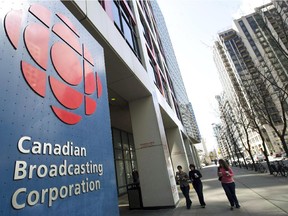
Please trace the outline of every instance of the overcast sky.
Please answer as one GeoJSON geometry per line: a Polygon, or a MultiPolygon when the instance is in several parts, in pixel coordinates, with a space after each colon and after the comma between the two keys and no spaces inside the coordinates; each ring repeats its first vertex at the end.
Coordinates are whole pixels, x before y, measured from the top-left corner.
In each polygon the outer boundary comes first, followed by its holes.
{"type": "Polygon", "coordinates": [[[200,132],[207,144],[208,150],[212,150],[216,145],[216,140],[213,133],[212,127],[212,123],[217,123],[220,121],[218,116],[217,105],[215,96],[220,93],[222,89],[218,76],[217,70],[213,60],[212,47],[217,37],[217,33],[221,32],[233,27],[233,20],[253,12],[255,8],[271,1],[269,0],[157,0],[163,14],[170,36],[178,63],[187,92],[195,113],[200,132]]]}

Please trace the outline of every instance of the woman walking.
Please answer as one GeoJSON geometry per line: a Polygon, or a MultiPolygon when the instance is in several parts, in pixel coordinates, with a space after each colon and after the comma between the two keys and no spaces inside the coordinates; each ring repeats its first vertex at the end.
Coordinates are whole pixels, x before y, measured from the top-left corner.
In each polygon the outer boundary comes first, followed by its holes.
{"type": "Polygon", "coordinates": [[[200,204],[202,208],[205,208],[206,204],[204,200],[203,191],[203,187],[201,179],[202,175],[200,171],[196,169],[194,164],[190,164],[189,169],[190,167],[189,176],[189,177],[192,182],[192,184],[197,194],[200,204]]]}
{"type": "Polygon", "coordinates": [[[227,197],[230,203],[230,208],[232,211],[235,205],[236,208],[240,208],[240,206],[236,195],[235,184],[234,179],[233,178],[234,174],[232,170],[229,166],[227,162],[222,159],[220,159],[219,162],[218,172],[218,176],[227,197]]]}
{"type": "Polygon", "coordinates": [[[187,174],[188,173],[183,172],[182,170],[182,166],[179,165],[177,166],[178,172],[176,172],[176,181],[179,183],[180,187],[181,190],[183,194],[186,199],[186,205],[187,209],[190,209],[192,204],[192,202],[189,195],[190,187],[188,182],[189,178],[187,174]]]}

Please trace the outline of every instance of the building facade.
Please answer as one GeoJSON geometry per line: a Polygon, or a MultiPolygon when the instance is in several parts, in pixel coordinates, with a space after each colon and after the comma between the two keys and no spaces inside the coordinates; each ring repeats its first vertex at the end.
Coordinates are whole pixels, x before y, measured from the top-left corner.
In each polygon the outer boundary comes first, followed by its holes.
{"type": "MultiPolygon", "coordinates": [[[[282,105],[288,102],[282,99],[280,92],[285,92],[285,86],[287,83],[287,72],[286,39],[283,35],[286,31],[285,22],[282,18],[284,11],[278,8],[285,8],[286,3],[280,4],[277,0],[277,4],[274,2],[255,9],[256,12],[242,17],[234,21],[236,26],[236,30],[230,29],[219,34],[219,40],[215,42],[214,53],[214,57],[215,63],[218,69],[220,79],[226,96],[221,100],[227,100],[231,105],[231,111],[235,117],[235,121],[228,121],[228,124],[234,125],[236,124],[247,125],[251,119],[257,119],[257,125],[261,126],[265,143],[263,148],[262,141],[251,125],[246,131],[249,135],[249,139],[253,154],[263,153],[265,150],[268,155],[277,152],[283,152],[284,149],[279,137],[274,135],[276,130],[285,132],[285,122],[287,110],[282,105]],[[234,107],[242,107],[242,110],[236,109],[234,107]]],[[[245,131],[240,130],[239,134],[245,134],[245,131]]],[[[244,138],[243,144],[247,146],[247,142],[244,138]]]]}
{"type": "MultiPolygon", "coordinates": [[[[62,79],[72,86],[68,88],[62,83],[49,78],[49,83],[53,93],[56,98],[64,108],[51,107],[54,115],[49,114],[49,118],[58,117],[61,121],[56,123],[62,130],[41,134],[53,140],[68,134],[78,142],[82,141],[93,149],[88,154],[95,160],[101,160],[107,171],[100,170],[102,163],[93,166],[104,179],[105,186],[92,198],[99,200],[97,206],[99,214],[106,211],[112,215],[117,215],[115,196],[127,193],[127,187],[135,182],[132,173],[138,171],[142,198],[143,208],[166,207],[175,207],[179,201],[179,197],[175,177],[176,167],[181,164],[186,172],[190,163],[200,167],[199,157],[193,144],[200,143],[200,135],[196,120],[191,103],[189,102],[161,11],[156,2],[139,0],[131,1],[102,1],[58,1],[45,3],[27,0],[22,5],[12,2],[2,7],[3,13],[9,15],[1,17],[6,31],[1,31],[1,37],[11,43],[17,52],[16,40],[22,41],[18,35],[19,31],[13,32],[15,22],[20,29],[22,23],[20,18],[23,14],[37,26],[24,31],[24,43],[27,47],[28,53],[42,69],[53,72],[55,70],[62,79]],[[82,98],[75,90],[76,86],[82,87],[80,76],[83,69],[84,73],[85,106],[81,106],[82,98]],[[51,64],[46,65],[41,61],[48,59],[48,50],[47,46],[42,46],[36,35],[43,35],[43,41],[52,46],[51,51],[51,64]],[[91,116],[89,124],[82,128],[78,125],[86,124],[80,115],[73,113],[76,108],[85,109],[85,115],[91,116]],[[103,195],[106,190],[111,202],[104,202],[103,195]],[[99,120],[94,122],[93,112],[96,112],[99,120]],[[60,22],[59,26],[50,23],[51,16],[54,22],[60,22]],[[50,30],[53,37],[53,42],[47,35],[50,30]],[[75,72],[75,77],[69,77],[69,71],[75,72]],[[78,53],[83,60],[78,61],[78,53]],[[72,103],[67,100],[68,93],[72,103]],[[81,28],[81,34],[76,30],[81,28]],[[114,206],[109,210],[109,204],[114,206]],[[93,48],[92,43],[98,44],[93,48]],[[60,39],[61,43],[54,42],[60,39]],[[80,39],[82,44],[77,45],[80,39]],[[85,40],[86,34],[89,39],[85,40]]],[[[37,85],[40,80],[33,76],[45,77],[43,72],[36,70],[25,65],[20,68],[31,88],[46,100],[44,91],[45,81],[41,79],[41,86],[37,85]]],[[[71,205],[71,215],[81,215],[80,208],[67,200],[67,205],[71,205]]],[[[87,179],[82,183],[95,190],[98,182],[89,183],[87,179]]],[[[3,93],[9,90],[1,89],[1,97],[6,102],[8,95],[3,93]]],[[[44,113],[43,124],[37,123],[40,131],[47,123],[44,113]]],[[[16,197],[12,202],[17,207],[21,208],[20,202],[16,197]]],[[[56,215],[56,209],[52,210],[48,208],[47,214],[56,215]]],[[[28,204],[34,203],[33,192],[29,197],[28,204]]],[[[89,205],[86,212],[94,212],[93,205],[89,205]]],[[[61,188],[60,196],[65,195],[67,189],[61,188]]],[[[34,101],[32,106],[35,110],[39,105],[34,101]]],[[[86,204],[90,204],[89,199],[82,199],[86,204]]],[[[8,132],[13,135],[15,129],[8,132]]],[[[74,156],[80,156],[77,150],[74,156]]],[[[43,175],[40,170],[37,177],[43,175]]],[[[0,125],[7,123],[5,119],[0,125]]],[[[35,134],[40,133],[35,129],[35,134]]]]}
{"type": "Polygon", "coordinates": [[[132,170],[138,170],[142,194],[143,206],[148,207],[175,206],[179,199],[174,177],[177,165],[181,164],[187,172],[189,163],[195,163],[199,167],[199,160],[193,144],[199,142],[200,135],[191,104],[188,99],[187,95],[170,41],[169,36],[166,32],[165,22],[156,1],[85,1],[63,2],[67,7],[104,48],[108,90],[111,120],[118,186],[119,194],[125,193],[127,184],[132,183],[132,170]],[[183,103],[188,108],[184,111],[180,108],[183,103]],[[156,179],[161,179],[158,184],[156,179]],[[155,194],[156,190],[160,192],[155,194]]]}
{"type": "Polygon", "coordinates": [[[178,105],[180,114],[179,118],[181,118],[187,133],[190,137],[196,144],[201,138],[200,133],[194,113],[192,105],[189,100],[183,81],[179,67],[177,61],[173,48],[169,35],[165,22],[164,18],[158,5],[156,1],[151,1],[151,4],[155,20],[157,24],[157,27],[163,48],[165,57],[169,70],[168,72],[172,82],[172,87],[175,93],[173,99],[178,105]]]}

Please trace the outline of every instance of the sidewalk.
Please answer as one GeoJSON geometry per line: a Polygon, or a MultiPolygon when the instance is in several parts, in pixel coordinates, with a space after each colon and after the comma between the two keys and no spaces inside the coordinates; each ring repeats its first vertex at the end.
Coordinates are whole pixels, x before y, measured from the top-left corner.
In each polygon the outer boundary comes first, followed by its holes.
{"type": "Polygon", "coordinates": [[[231,211],[228,201],[220,183],[216,177],[217,167],[212,165],[204,168],[201,171],[203,176],[202,180],[204,188],[204,193],[205,201],[207,205],[205,209],[201,208],[196,194],[194,190],[190,190],[190,195],[193,202],[190,210],[187,210],[185,206],[185,201],[181,193],[181,199],[177,208],[153,210],[129,210],[129,207],[120,207],[120,216],[189,216],[187,215],[206,216],[218,215],[225,216],[232,215],[279,216],[288,215],[288,177],[275,177],[266,173],[262,174],[257,173],[254,171],[249,171],[243,168],[233,167],[232,168],[235,174],[236,188],[237,197],[242,208],[231,211]]]}

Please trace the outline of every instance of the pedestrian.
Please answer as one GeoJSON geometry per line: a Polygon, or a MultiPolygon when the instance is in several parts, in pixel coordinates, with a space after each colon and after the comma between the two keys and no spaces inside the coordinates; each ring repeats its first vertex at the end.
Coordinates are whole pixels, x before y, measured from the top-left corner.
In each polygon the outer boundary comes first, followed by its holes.
{"type": "Polygon", "coordinates": [[[231,169],[226,161],[222,159],[219,159],[218,176],[227,197],[230,203],[230,208],[232,211],[235,205],[236,208],[240,208],[240,206],[236,195],[235,184],[233,177],[234,175],[233,170],[231,169]]]}
{"type": "Polygon", "coordinates": [[[186,205],[187,209],[190,209],[192,204],[192,202],[189,195],[190,190],[189,181],[189,176],[182,170],[182,166],[178,165],[177,167],[178,171],[176,173],[176,181],[179,183],[180,187],[181,190],[186,200],[186,205]]]}
{"type": "Polygon", "coordinates": [[[134,168],[132,172],[133,182],[134,184],[138,184],[139,186],[139,174],[137,170],[135,169],[134,168]]]}
{"type": "Polygon", "coordinates": [[[206,204],[204,200],[203,191],[203,185],[201,180],[202,176],[201,172],[200,171],[196,169],[194,164],[190,164],[189,169],[190,167],[189,176],[189,177],[192,182],[192,184],[197,194],[200,204],[202,208],[205,208],[206,204]]]}

